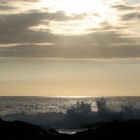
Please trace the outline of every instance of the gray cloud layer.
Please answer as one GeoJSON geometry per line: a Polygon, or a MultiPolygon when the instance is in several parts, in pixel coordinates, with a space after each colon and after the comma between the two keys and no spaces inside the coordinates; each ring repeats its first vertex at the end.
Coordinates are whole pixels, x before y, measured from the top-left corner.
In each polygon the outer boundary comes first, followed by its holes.
{"type": "Polygon", "coordinates": [[[5,5],[0,5],[0,11],[5,10],[11,10],[16,8],[11,6],[5,5]]]}
{"type": "Polygon", "coordinates": [[[140,13],[139,12],[135,12],[133,13],[129,13],[122,16],[122,19],[125,20],[129,20],[140,19],[140,13]]]}
{"type": "MultiPolygon", "coordinates": [[[[36,32],[32,30],[29,30],[29,27],[37,25],[39,25],[41,21],[45,20],[64,21],[70,20],[74,20],[78,18],[83,18],[84,15],[74,15],[73,17],[69,16],[66,16],[63,12],[51,13],[44,13],[35,11],[31,11],[27,13],[25,13],[4,15],[0,15],[0,31],[2,35],[1,37],[0,35],[0,43],[17,43],[36,42],[42,42],[49,40],[54,41],[54,39],[56,35],[52,35],[49,31],[45,33],[43,32],[36,32]]],[[[48,23],[49,25],[49,22],[48,23]]]]}
{"type": "Polygon", "coordinates": [[[134,10],[138,7],[132,6],[128,5],[130,6],[126,5],[115,5],[111,7],[114,8],[118,10],[130,10],[128,11],[133,10],[134,10]]]}
{"type": "MultiPolygon", "coordinates": [[[[106,23],[106,27],[103,23],[101,28],[95,30],[91,33],[83,35],[60,35],[51,33],[50,29],[43,31],[39,31],[31,30],[30,27],[39,25],[41,23],[45,20],[46,26],[50,26],[51,21],[55,21],[60,22],[75,20],[84,18],[87,14],[82,14],[78,15],[68,16],[63,12],[59,12],[53,13],[44,12],[33,10],[25,13],[11,14],[0,14],[0,44],[18,43],[18,45],[10,47],[0,47],[0,56],[11,57],[73,57],[88,57],[101,58],[124,57],[140,57],[140,44],[139,37],[135,36],[131,37],[123,33],[123,29],[129,31],[129,27],[125,27],[119,28],[106,23]],[[55,45],[48,45],[44,46],[34,45],[34,43],[42,43],[44,42],[53,43],[55,45]],[[24,43],[31,43],[27,44],[24,43]]],[[[129,24],[129,20],[136,20],[140,18],[140,14],[137,12],[130,12],[134,9],[132,7],[123,5],[118,5],[116,6],[112,7],[123,11],[128,9],[129,13],[122,14],[120,20],[129,24]]],[[[5,6],[0,6],[0,10],[10,10],[11,7],[5,6]]]]}

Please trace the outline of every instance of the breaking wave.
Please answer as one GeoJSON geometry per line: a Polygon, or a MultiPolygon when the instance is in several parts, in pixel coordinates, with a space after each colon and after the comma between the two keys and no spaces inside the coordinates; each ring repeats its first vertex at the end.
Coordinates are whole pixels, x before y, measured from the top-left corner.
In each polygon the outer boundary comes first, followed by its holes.
{"type": "Polygon", "coordinates": [[[130,102],[128,100],[128,103],[122,106],[121,106],[120,110],[113,110],[107,107],[106,100],[103,98],[99,99],[97,99],[96,102],[97,110],[92,110],[91,104],[84,102],[78,102],[74,105],[73,105],[64,112],[50,112],[42,113],[30,114],[23,112],[11,114],[4,116],[3,119],[8,120],[20,120],[28,122],[39,125],[45,128],[62,129],[79,129],[88,128],[94,125],[94,123],[102,121],[122,120],[129,119],[140,119],[140,108],[139,108],[135,106],[130,102]]]}

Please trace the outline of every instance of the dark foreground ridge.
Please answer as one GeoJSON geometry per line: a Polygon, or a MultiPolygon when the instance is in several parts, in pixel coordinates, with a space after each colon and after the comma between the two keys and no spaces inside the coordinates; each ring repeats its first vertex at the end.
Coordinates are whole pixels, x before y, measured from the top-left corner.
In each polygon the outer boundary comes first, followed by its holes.
{"type": "Polygon", "coordinates": [[[104,122],[96,123],[93,128],[88,129],[82,132],[78,132],[75,134],[71,135],[65,134],[61,134],[58,132],[54,130],[50,129],[46,130],[36,125],[33,125],[25,122],[19,121],[15,121],[11,122],[0,119],[0,140],[45,140],[78,140],[76,139],[85,140],[96,140],[101,139],[118,140],[122,139],[125,140],[130,139],[135,140],[139,140],[140,138],[140,120],[132,120],[122,121],[104,122]]]}

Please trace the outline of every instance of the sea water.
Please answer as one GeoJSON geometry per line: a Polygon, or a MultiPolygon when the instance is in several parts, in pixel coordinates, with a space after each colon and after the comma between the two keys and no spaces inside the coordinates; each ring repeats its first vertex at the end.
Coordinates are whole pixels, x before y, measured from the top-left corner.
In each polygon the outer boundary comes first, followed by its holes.
{"type": "MultiPolygon", "coordinates": [[[[126,118],[127,120],[127,115],[131,115],[129,117],[139,118],[140,116],[140,97],[104,97],[106,108],[111,112],[101,112],[100,116],[96,114],[99,110],[100,109],[97,105],[97,101],[103,99],[100,97],[7,97],[4,96],[0,97],[0,112],[1,118],[5,119],[6,120],[20,120],[25,121],[43,126],[44,127],[55,128],[59,129],[68,128],[79,128],[85,125],[89,125],[94,122],[103,120],[107,118],[111,118],[112,112],[115,112],[122,113],[126,118]],[[84,105],[88,104],[91,108],[91,110],[88,109],[83,106],[84,110],[79,107],[75,106],[78,102],[80,104],[84,103],[84,105]],[[133,115],[130,114],[133,113],[133,115]],[[78,123],[76,122],[79,121],[78,123]]],[[[116,117],[118,114],[116,113],[116,117]]]]}

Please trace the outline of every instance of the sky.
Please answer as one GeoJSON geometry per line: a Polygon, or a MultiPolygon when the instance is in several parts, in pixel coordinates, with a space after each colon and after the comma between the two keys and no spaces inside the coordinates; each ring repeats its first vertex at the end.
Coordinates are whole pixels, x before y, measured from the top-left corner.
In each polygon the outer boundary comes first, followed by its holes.
{"type": "Polygon", "coordinates": [[[74,57],[79,58],[83,57],[102,58],[111,58],[116,57],[135,58],[140,56],[140,30],[139,26],[140,14],[140,4],[139,0],[72,0],[0,0],[0,34],[1,32],[0,41],[0,56],[15,57],[68,57],[72,58],[74,57]]]}
{"type": "Polygon", "coordinates": [[[1,90],[0,95],[41,95],[52,96],[67,95],[80,95],[101,96],[110,95],[139,95],[140,78],[137,77],[140,72],[139,60],[140,56],[140,28],[139,24],[140,20],[140,0],[0,0],[0,69],[0,74],[2,78],[0,80],[0,88],[1,90]],[[98,59],[96,63],[88,63],[87,59],[98,59]],[[20,67],[26,70],[14,71],[9,69],[20,67]],[[53,59],[57,57],[57,61],[49,62],[46,59],[53,59]],[[126,71],[127,74],[124,81],[122,79],[122,78],[126,71]],[[64,69],[63,74],[59,71],[60,67],[64,69]],[[104,65],[107,67],[102,67],[100,60],[102,60],[104,65]],[[65,59],[64,63],[60,62],[60,58],[65,59]],[[66,67],[65,63],[69,64],[67,67],[70,68],[65,70],[66,67]],[[50,66],[51,70],[46,68],[46,65],[50,66]],[[40,67],[37,72],[34,67],[40,67]],[[68,62],[68,58],[73,60],[72,62],[68,62]],[[79,59],[80,61],[73,62],[75,59],[79,59]],[[36,76],[41,74],[42,79],[36,76]],[[81,76],[75,76],[79,73],[82,73],[81,76]],[[37,62],[37,57],[41,61],[37,62]],[[35,59],[31,63],[30,59],[35,59]],[[86,58],[86,62],[81,60],[86,58]],[[124,82],[124,87],[122,87],[122,82],[124,82]],[[55,78],[49,75],[55,75],[55,78]],[[36,84],[32,81],[38,81],[36,84]],[[45,71],[41,70],[45,67],[45,71]],[[107,78],[109,82],[105,82],[107,78]],[[75,80],[77,83],[73,84],[75,80]],[[83,89],[82,87],[87,87],[83,89]]]}

